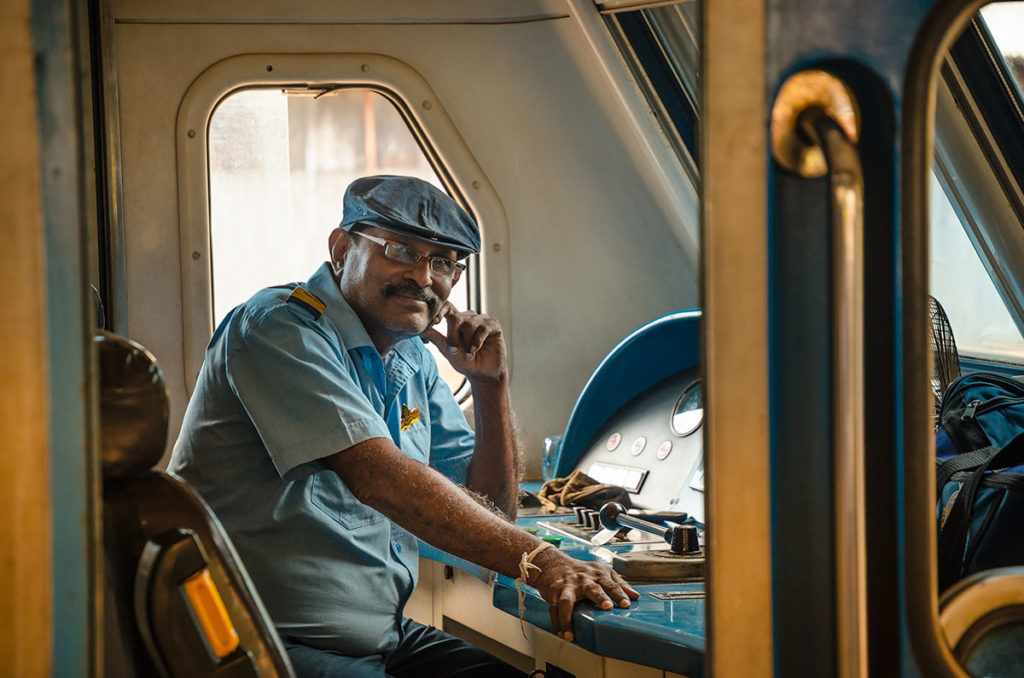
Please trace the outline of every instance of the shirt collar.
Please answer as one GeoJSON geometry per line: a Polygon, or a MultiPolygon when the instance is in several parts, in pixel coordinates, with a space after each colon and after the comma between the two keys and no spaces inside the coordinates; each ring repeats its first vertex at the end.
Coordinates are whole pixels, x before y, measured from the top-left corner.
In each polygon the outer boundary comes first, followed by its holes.
{"type": "MultiPolygon", "coordinates": [[[[328,262],[324,262],[306,283],[307,289],[326,304],[324,315],[335,325],[346,350],[364,347],[377,351],[361,320],[341,293],[328,262]]],[[[390,354],[397,354],[413,368],[420,363],[419,356],[422,340],[417,337],[412,337],[398,342],[392,349],[390,354]]]]}

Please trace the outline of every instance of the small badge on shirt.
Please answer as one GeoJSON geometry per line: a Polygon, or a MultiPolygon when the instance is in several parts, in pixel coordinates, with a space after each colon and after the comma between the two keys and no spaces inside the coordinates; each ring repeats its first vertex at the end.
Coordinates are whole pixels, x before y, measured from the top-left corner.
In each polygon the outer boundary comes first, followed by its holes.
{"type": "Polygon", "coordinates": [[[418,409],[409,409],[406,405],[402,405],[401,422],[400,430],[403,431],[409,428],[414,423],[419,420],[420,413],[418,409]]]}
{"type": "Polygon", "coordinates": [[[309,310],[314,316],[314,320],[319,318],[326,308],[326,304],[315,296],[302,287],[296,287],[286,301],[290,303],[295,303],[309,310]]]}

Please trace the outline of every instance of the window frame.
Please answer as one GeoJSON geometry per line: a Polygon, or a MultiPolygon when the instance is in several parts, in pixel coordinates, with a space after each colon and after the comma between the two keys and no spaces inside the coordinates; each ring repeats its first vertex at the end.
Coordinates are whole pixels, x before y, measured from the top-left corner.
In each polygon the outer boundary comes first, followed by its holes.
{"type": "Polygon", "coordinates": [[[936,155],[954,147],[943,128],[942,116],[948,111],[948,81],[943,72],[947,54],[986,0],[937,2],[928,12],[915,40],[904,72],[900,127],[900,230],[898,238],[900,277],[896,322],[900,345],[895,356],[899,393],[896,413],[897,451],[903,458],[897,461],[897,510],[904,520],[898,537],[899,571],[903,630],[917,669],[922,675],[965,676],[947,641],[938,616],[935,511],[934,433],[931,425],[934,404],[930,387],[931,355],[925,348],[930,330],[927,308],[929,285],[928,243],[930,230],[928,184],[936,155]]]}
{"type": "MultiPolygon", "coordinates": [[[[500,319],[506,332],[511,332],[507,219],[497,195],[431,87],[413,68],[396,59],[379,54],[251,54],[227,58],[208,68],[193,83],[182,100],[176,123],[180,259],[182,278],[182,328],[186,391],[191,396],[214,328],[208,149],[209,126],[218,105],[230,96],[243,90],[268,88],[322,90],[342,88],[369,89],[387,98],[398,110],[446,190],[476,218],[482,234],[482,248],[477,263],[469,270],[470,303],[475,308],[500,319]]],[[[469,402],[469,387],[465,381],[455,396],[466,406],[469,402]]],[[[509,371],[512,367],[512,355],[509,351],[509,371]]]]}

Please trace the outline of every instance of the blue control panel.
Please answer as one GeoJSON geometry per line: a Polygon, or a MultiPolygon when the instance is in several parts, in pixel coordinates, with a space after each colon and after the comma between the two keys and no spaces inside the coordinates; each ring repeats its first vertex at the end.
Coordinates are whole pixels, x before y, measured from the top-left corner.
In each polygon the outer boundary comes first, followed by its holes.
{"type": "MultiPolygon", "coordinates": [[[[702,527],[704,501],[702,432],[703,410],[699,375],[699,311],[684,311],[659,318],[633,332],[609,353],[581,392],[553,460],[554,475],[563,477],[578,469],[604,482],[626,487],[635,506],[650,510],[686,513],[702,527]]],[[[648,579],[625,576],[642,596],[627,609],[601,610],[591,603],[577,604],[573,619],[574,643],[593,653],[698,678],[704,674],[705,628],[704,582],[691,569],[677,578],[648,579]]],[[[564,553],[584,561],[602,560],[618,566],[635,556],[655,556],[671,561],[664,539],[634,530],[619,539],[600,546],[589,542],[597,530],[576,527],[577,516],[570,512],[548,513],[536,509],[522,510],[516,524],[542,538],[553,538],[564,553]]],[[[548,605],[533,588],[526,587],[523,621],[552,632],[548,605]]],[[[519,603],[514,580],[497,574],[493,588],[493,605],[498,609],[518,617],[519,603]]],[[[423,544],[421,554],[486,578],[488,572],[423,544]]],[[[523,490],[538,492],[542,483],[525,483],[523,490]]]]}
{"type": "MultiPolygon", "coordinates": [[[[576,606],[573,618],[574,643],[593,653],[674,672],[693,678],[704,676],[705,625],[704,582],[688,580],[676,582],[652,583],[631,582],[641,595],[628,609],[615,608],[604,612],[587,601],[576,606]]],[[[583,561],[610,560],[614,554],[652,548],[653,543],[635,544],[620,543],[598,547],[573,540],[542,525],[559,522],[574,523],[575,516],[565,514],[556,516],[535,516],[517,519],[517,524],[524,528],[536,528],[537,537],[552,535],[563,536],[560,549],[568,555],[583,561]]],[[[553,633],[548,605],[534,588],[526,587],[523,621],[553,633]]],[[[496,608],[514,617],[518,617],[518,595],[513,578],[498,574],[494,580],[493,603],[496,608]]],[[[421,555],[458,567],[483,579],[489,574],[486,570],[421,543],[421,555]]],[[[527,483],[523,489],[536,490],[539,484],[527,483]]]]}
{"type": "MultiPolygon", "coordinates": [[[[653,584],[633,583],[642,596],[628,608],[604,611],[589,603],[578,604],[574,616],[574,642],[590,652],[671,671],[693,678],[702,677],[705,643],[704,582],[682,581],[653,584]]],[[[610,544],[599,548],[564,538],[560,550],[583,561],[610,560],[612,554],[651,548],[651,545],[610,544]]],[[[518,614],[518,601],[514,580],[499,574],[494,583],[494,606],[514,616],[518,614]]],[[[528,588],[524,610],[524,620],[552,632],[547,604],[534,589],[528,588]]],[[[575,517],[566,516],[521,518],[517,522],[524,527],[558,521],[573,523],[575,517]]],[[[540,525],[538,537],[556,533],[540,525]]]]}

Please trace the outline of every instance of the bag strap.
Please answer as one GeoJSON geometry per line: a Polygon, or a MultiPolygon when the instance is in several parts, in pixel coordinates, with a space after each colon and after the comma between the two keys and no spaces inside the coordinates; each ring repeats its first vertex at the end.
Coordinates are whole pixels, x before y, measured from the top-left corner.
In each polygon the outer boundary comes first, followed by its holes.
{"type": "Polygon", "coordinates": [[[1024,463],[1024,433],[1017,436],[1006,446],[977,467],[961,488],[946,520],[945,526],[940,532],[938,542],[938,570],[940,592],[962,577],[966,566],[964,555],[977,491],[985,474],[989,469],[1004,468],[1024,463]]]}
{"type": "Polygon", "coordinates": [[[970,452],[960,454],[938,463],[936,471],[936,488],[939,493],[955,473],[973,469],[982,464],[998,453],[999,449],[993,446],[986,447],[970,452]]]}

